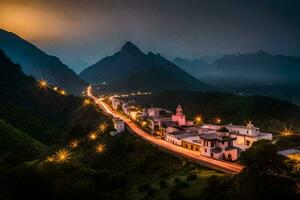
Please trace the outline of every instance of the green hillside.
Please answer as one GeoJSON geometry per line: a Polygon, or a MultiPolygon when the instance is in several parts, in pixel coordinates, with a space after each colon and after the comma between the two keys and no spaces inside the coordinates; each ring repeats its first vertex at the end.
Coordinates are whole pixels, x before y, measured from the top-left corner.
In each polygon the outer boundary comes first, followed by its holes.
{"type": "Polygon", "coordinates": [[[25,133],[6,123],[2,120],[0,120],[0,142],[1,140],[0,152],[10,153],[8,152],[10,152],[14,154],[19,158],[22,160],[27,159],[31,159],[38,158],[41,154],[47,150],[47,146],[43,144],[29,136],[25,133]]]}

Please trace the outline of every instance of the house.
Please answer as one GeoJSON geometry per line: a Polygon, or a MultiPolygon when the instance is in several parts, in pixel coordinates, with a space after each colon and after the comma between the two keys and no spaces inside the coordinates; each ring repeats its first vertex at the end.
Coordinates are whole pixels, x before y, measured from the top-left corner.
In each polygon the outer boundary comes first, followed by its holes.
{"type": "Polygon", "coordinates": [[[176,131],[178,132],[167,133],[166,132],[165,137],[164,139],[168,142],[178,146],[182,146],[182,140],[185,138],[189,138],[195,136],[195,134],[190,134],[180,131],[176,131]]]}
{"type": "Polygon", "coordinates": [[[229,136],[229,131],[225,128],[223,128],[218,130],[214,133],[206,134],[200,134],[199,136],[195,136],[182,139],[182,147],[192,150],[201,152],[200,153],[200,154],[205,156],[210,157],[217,159],[224,159],[232,161],[236,160],[238,156],[238,150],[237,148],[233,146],[233,141],[237,138],[233,138],[229,136]]]}
{"type": "Polygon", "coordinates": [[[176,114],[174,115],[172,115],[172,121],[178,123],[179,127],[180,126],[186,125],[186,121],[185,116],[183,113],[183,111],[181,107],[181,105],[178,105],[176,109],[176,114]]]}
{"type": "MultiPolygon", "coordinates": [[[[259,131],[259,128],[255,127],[250,121],[246,126],[235,125],[231,124],[225,125],[224,127],[229,130],[230,136],[230,137],[235,138],[236,138],[233,143],[234,146],[237,147],[242,150],[246,150],[248,148],[252,146],[253,142],[255,142],[262,139],[271,140],[273,138],[271,133],[264,133],[259,131]]],[[[214,129],[216,130],[220,128],[220,125],[215,125],[207,124],[202,126],[204,128],[214,129]]]]}
{"type": "Polygon", "coordinates": [[[117,110],[117,109],[121,107],[122,103],[122,100],[116,98],[112,98],[111,101],[111,102],[113,109],[117,110]]]}
{"type": "Polygon", "coordinates": [[[115,118],[113,119],[114,127],[118,133],[125,131],[125,125],[124,121],[118,118],[115,118]]]}
{"type": "Polygon", "coordinates": [[[235,142],[234,140],[234,145],[242,150],[246,150],[247,148],[251,147],[253,143],[257,141],[262,139],[271,140],[273,138],[271,133],[264,133],[259,131],[259,128],[255,127],[250,121],[246,126],[242,126],[234,125],[230,124],[225,126],[229,131],[230,132],[230,136],[236,138],[235,142]]]}
{"type": "Polygon", "coordinates": [[[131,114],[129,112],[129,110],[130,108],[128,104],[124,103],[122,106],[122,111],[127,115],[131,114]]]}
{"type": "Polygon", "coordinates": [[[194,136],[190,137],[187,137],[182,139],[182,147],[186,148],[187,149],[196,151],[200,152],[200,145],[201,145],[200,143],[199,136],[192,135],[194,136]]]}

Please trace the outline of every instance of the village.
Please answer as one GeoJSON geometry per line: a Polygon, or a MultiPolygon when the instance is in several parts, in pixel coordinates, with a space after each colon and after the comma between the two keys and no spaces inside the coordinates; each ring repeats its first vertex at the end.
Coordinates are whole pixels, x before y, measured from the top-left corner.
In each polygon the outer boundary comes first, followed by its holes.
{"type": "MultiPolygon", "coordinates": [[[[113,96],[107,99],[107,103],[115,110],[125,115],[138,125],[142,129],[148,133],[164,140],[172,144],[195,152],[199,152],[200,155],[220,160],[232,161],[233,162],[237,160],[241,152],[251,147],[253,143],[261,139],[272,140],[274,136],[270,133],[260,132],[259,128],[254,126],[250,121],[245,126],[241,125],[228,124],[226,125],[222,124],[222,120],[220,118],[216,118],[214,123],[209,124],[205,124],[201,116],[197,116],[194,120],[187,120],[182,107],[178,105],[174,113],[166,109],[157,107],[141,108],[136,106],[130,101],[125,101],[117,96],[113,96]]],[[[125,124],[123,120],[114,117],[114,125],[117,133],[122,133],[125,129],[125,124]]]]}

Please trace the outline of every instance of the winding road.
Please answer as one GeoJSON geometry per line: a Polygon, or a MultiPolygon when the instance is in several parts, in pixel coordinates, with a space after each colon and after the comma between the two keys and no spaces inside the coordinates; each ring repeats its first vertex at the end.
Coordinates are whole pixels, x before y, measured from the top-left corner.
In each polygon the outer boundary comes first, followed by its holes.
{"type": "Polygon", "coordinates": [[[159,138],[157,138],[149,134],[137,126],[132,120],[120,113],[114,110],[107,105],[104,101],[93,96],[91,86],[89,86],[86,91],[88,96],[93,99],[98,106],[106,113],[111,115],[114,117],[122,119],[132,131],[135,134],[139,136],[146,141],[174,155],[187,159],[192,162],[196,163],[202,166],[217,170],[226,173],[231,174],[235,174],[240,173],[243,167],[237,164],[204,156],[200,155],[199,152],[194,151],[183,148],[184,147],[177,146],[159,138]]]}

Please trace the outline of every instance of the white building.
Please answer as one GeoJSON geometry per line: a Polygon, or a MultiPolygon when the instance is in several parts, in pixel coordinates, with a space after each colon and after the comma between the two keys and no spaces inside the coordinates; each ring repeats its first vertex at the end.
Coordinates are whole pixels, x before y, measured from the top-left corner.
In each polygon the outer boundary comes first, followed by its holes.
{"type": "Polygon", "coordinates": [[[125,124],[123,120],[116,118],[113,119],[114,125],[114,127],[118,133],[125,131],[125,124]]]}
{"type": "MultiPolygon", "coordinates": [[[[225,125],[224,127],[229,130],[230,136],[231,137],[236,139],[233,143],[234,146],[240,148],[241,150],[245,150],[250,147],[252,146],[253,142],[255,142],[262,139],[270,140],[274,139],[273,138],[271,133],[264,133],[259,131],[259,128],[255,127],[250,121],[246,126],[235,125],[231,124],[225,125]]],[[[218,129],[220,128],[220,125],[212,125],[208,124],[203,126],[203,127],[217,130],[218,129]]]]}
{"type": "Polygon", "coordinates": [[[201,155],[218,159],[226,159],[232,161],[233,161],[237,160],[238,154],[238,150],[235,146],[234,148],[233,142],[236,138],[231,138],[227,133],[215,132],[216,133],[206,134],[202,134],[199,136],[195,136],[182,139],[182,147],[186,148],[187,149],[196,151],[200,152],[200,156],[201,155]]]}
{"type": "Polygon", "coordinates": [[[122,106],[122,100],[115,98],[113,98],[111,99],[112,107],[116,110],[122,106]]]}
{"type": "Polygon", "coordinates": [[[196,135],[192,134],[186,134],[188,133],[178,131],[178,132],[167,133],[166,132],[165,137],[164,139],[168,142],[174,144],[178,146],[182,146],[182,139],[187,138],[193,137],[196,135]]]}

